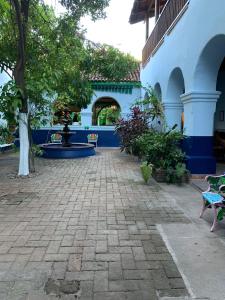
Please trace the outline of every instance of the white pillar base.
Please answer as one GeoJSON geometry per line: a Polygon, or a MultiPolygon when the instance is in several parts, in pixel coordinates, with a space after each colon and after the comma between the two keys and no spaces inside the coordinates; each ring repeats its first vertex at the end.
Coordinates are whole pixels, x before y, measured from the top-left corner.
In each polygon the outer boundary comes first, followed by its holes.
{"type": "Polygon", "coordinates": [[[18,175],[23,176],[27,176],[29,173],[29,147],[28,128],[28,117],[27,113],[19,113],[19,126],[20,146],[20,151],[19,170],[18,175]]]}

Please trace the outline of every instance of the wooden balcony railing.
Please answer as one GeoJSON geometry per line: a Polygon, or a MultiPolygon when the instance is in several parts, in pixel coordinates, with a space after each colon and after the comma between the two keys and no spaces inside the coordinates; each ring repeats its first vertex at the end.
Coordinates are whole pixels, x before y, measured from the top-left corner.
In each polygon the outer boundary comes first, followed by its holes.
{"type": "Polygon", "coordinates": [[[166,5],[163,10],[153,30],[146,43],[142,53],[142,62],[143,66],[145,66],[150,58],[150,57],[152,53],[159,44],[166,32],[170,27],[178,16],[184,7],[189,1],[190,0],[168,0],[166,5]]]}

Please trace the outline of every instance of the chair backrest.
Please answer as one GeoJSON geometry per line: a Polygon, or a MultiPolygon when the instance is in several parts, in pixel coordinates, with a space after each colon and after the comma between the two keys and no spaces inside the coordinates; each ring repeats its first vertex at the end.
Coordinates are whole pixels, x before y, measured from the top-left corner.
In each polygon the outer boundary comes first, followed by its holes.
{"type": "Polygon", "coordinates": [[[97,141],[98,139],[98,134],[97,134],[91,133],[93,134],[88,134],[87,137],[88,141],[97,141]]]}
{"type": "Polygon", "coordinates": [[[211,191],[218,192],[220,190],[220,186],[225,185],[225,175],[215,176],[210,175],[206,177],[206,179],[209,185],[211,191]]]}
{"type": "Polygon", "coordinates": [[[61,143],[62,139],[62,138],[61,134],[57,133],[55,133],[51,135],[51,142],[54,143],[61,143]]]}

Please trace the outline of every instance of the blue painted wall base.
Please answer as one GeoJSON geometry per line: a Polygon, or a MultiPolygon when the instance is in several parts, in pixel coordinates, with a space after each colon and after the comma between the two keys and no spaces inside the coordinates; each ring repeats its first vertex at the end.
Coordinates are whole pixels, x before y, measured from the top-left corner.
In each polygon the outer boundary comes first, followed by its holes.
{"type": "Polygon", "coordinates": [[[187,169],[192,173],[190,174],[215,174],[216,172],[216,161],[214,157],[210,157],[194,156],[187,156],[186,161],[186,165],[187,169]]]}
{"type": "Polygon", "coordinates": [[[188,170],[193,174],[215,174],[216,172],[216,161],[213,153],[214,137],[194,136],[193,137],[189,137],[184,140],[183,143],[182,147],[186,154],[187,159],[186,160],[186,165],[188,170]]]}
{"type": "Polygon", "coordinates": [[[95,151],[94,146],[88,146],[88,144],[74,144],[70,146],[72,147],[61,147],[61,145],[57,144],[45,144],[40,147],[43,151],[43,156],[44,158],[63,159],[78,158],[92,156],[96,154],[95,151]]]}
{"type": "MultiPolygon", "coordinates": [[[[79,130],[75,131],[71,130],[71,132],[76,134],[73,134],[70,140],[71,143],[87,143],[87,135],[92,133],[97,134],[98,134],[98,147],[119,147],[120,145],[120,140],[117,134],[112,130],[79,130]]],[[[58,132],[58,130],[48,130],[42,129],[44,130],[34,130],[32,134],[33,136],[33,140],[35,144],[44,144],[50,142],[50,138],[52,134],[58,132]]]]}

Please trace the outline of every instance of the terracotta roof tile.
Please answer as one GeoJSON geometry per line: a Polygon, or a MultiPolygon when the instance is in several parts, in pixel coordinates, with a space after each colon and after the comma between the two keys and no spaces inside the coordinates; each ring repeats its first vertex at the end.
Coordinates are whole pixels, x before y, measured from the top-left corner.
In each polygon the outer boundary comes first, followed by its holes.
{"type": "MultiPolygon", "coordinates": [[[[119,82],[140,82],[140,69],[136,69],[135,71],[129,73],[128,76],[127,76],[122,80],[119,82]]],[[[90,77],[90,81],[96,81],[105,82],[110,81],[110,82],[113,80],[108,80],[108,79],[100,75],[96,74],[91,76],[90,77]]]]}

